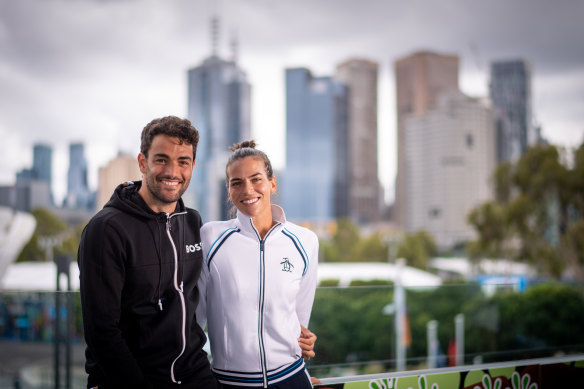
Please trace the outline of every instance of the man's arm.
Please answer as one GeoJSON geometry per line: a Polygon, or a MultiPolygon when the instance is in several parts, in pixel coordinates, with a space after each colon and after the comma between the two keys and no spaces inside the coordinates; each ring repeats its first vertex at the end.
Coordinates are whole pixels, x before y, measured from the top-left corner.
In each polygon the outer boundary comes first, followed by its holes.
{"type": "Polygon", "coordinates": [[[122,239],[115,229],[103,223],[90,222],[83,232],[78,252],[78,261],[80,269],[80,284],[83,320],[85,337],[89,353],[107,377],[108,381],[115,382],[131,387],[138,387],[151,388],[150,384],[143,375],[125,340],[119,327],[121,312],[121,296],[124,285],[125,272],[122,249],[123,245],[122,239]]]}

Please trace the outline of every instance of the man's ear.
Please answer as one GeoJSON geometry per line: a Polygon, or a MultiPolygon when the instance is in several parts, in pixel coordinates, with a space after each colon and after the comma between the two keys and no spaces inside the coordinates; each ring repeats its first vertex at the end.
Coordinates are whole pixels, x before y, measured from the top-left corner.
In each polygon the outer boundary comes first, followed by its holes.
{"type": "Polygon", "coordinates": [[[146,168],[147,160],[146,156],[142,153],[139,153],[137,157],[139,168],[142,174],[145,174],[146,172],[146,168]]]}

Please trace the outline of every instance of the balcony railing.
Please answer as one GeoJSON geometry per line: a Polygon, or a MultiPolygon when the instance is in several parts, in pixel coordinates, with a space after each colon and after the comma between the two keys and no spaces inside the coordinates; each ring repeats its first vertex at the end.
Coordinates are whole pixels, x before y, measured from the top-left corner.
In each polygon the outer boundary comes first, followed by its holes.
{"type": "MultiPolygon", "coordinates": [[[[388,379],[406,375],[419,377],[439,372],[468,371],[485,366],[498,366],[536,359],[535,365],[564,358],[582,361],[584,352],[584,286],[564,283],[532,284],[518,288],[515,284],[499,285],[497,289],[487,289],[477,284],[465,284],[410,288],[399,291],[392,286],[318,287],[309,328],[317,334],[316,357],[308,362],[309,373],[329,384],[364,378],[388,379]]],[[[59,292],[1,291],[0,299],[0,388],[84,388],[86,383],[80,301],[78,292],[59,292]]]]}

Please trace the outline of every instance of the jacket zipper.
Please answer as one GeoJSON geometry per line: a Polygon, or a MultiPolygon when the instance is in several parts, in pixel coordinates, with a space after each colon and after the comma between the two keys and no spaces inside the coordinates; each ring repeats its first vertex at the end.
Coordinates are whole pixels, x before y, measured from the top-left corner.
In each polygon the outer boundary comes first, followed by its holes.
{"type": "Polygon", "coordinates": [[[269,230],[264,239],[261,239],[259,234],[255,228],[251,219],[250,218],[250,223],[255,231],[260,242],[260,283],[259,320],[259,326],[258,331],[260,355],[260,362],[262,370],[263,382],[263,387],[268,388],[267,367],[263,334],[263,325],[264,319],[263,315],[264,305],[265,273],[265,242],[270,234],[280,223],[278,223],[269,230]]]}
{"type": "Polygon", "coordinates": [[[265,272],[264,251],[265,249],[264,240],[260,240],[260,298],[259,305],[260,303],[259,320],[259,329],[258,329],[261,364],[263,380],[263,387],[267,389],[267,370],[265,354],[265,350],[263,336],[263,324],[264,294],[265,272]]]}
{"type": "Polygon", "coordinates": [[[171,225],[170,221],[173,216],[178,214],[167,214],[166,227],[166,232],[172,247],[174,256],[174,267],[173,284],[176,291],[178,292],[181,304],[182,313],[181,324],[182,347],[180,352],[176,358],[172,361],[170,372],[172,382],[180,384],[182,383],[175,378],[174,369],[175,364],[185,351],[186,345],[186,308],[183,287],[183,282],[181,279],[180,286],[178,282],[178,254],[176,246],[172,238],[171,231],[171,225]]]}

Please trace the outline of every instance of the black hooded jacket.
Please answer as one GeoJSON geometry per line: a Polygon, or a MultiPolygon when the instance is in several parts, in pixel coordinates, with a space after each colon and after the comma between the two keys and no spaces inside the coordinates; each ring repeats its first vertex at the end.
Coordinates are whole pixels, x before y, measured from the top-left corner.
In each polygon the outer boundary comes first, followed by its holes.
{"type": "Polygon", "coordinates": [[[98,385],[109,388],[151,388],[154,382],[177,383],[208,367],[207,354],[201,349],[206,341],[205,334],[196,321],[195,312],[199,296],[197,282],[201,270],[202,258],[200,233],[201,219],[197,211],[185,207],[182,200],[178,201],[176,210],[173,214],[156,213],[148,207],[138,192],[142,182],[120,185],[102,210],[95,215],[84,229],[78,253],[83,319],[86,343],[86,370],[89,375],[88,388],[98,385]]]}

